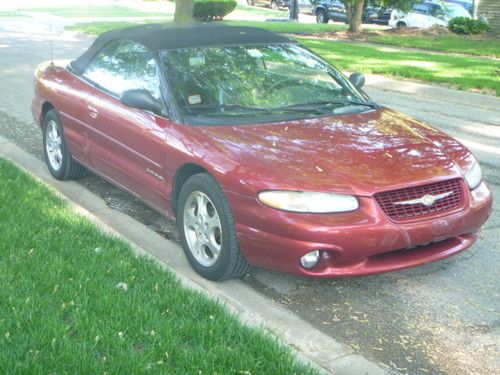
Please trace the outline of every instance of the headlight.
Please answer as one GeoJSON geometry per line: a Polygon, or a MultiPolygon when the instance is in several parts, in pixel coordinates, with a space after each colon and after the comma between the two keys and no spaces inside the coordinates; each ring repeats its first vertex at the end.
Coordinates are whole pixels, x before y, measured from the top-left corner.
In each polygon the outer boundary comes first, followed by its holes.
{"type": "Polygon", "coordinates": [[[289,191],[265,191],[258,194],[260,201],[266,205],[277,209],[295,212],[308,213],[323,213],[346,212],[356,210],[359,206],[358,200],[354,196],[341,194],[311,192],[289,191]]]}
{"type": "Polygon", "coordinates": [[[465,174],[465,179],[470,189],[472,190],[479,186],[482,180],[482,172],[478,162],[476,162],[465,174]]]}

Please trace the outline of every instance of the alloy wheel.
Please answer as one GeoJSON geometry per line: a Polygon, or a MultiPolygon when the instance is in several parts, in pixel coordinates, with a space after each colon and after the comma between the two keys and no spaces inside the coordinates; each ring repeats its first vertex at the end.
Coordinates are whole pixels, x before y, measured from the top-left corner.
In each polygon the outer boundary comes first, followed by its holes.
{"type": "Polygon", "coordinates": [[[50,120],[47,124],[45,143],[46,151],[49,163],[54,170],[58,171],[61,167],[63,161],[62,146],[62,139],[57,125],[55,121],[50,120]]]}
{"type": "Polygon", "coordinates": [[[195,191],[190,194],[185,203],[184,208],[183,223],[185,236],[188,247],[190,251],[198,263],[205,267],[213,266],[219,257],[222,246],[222,230],[219,215],[213,203],[207,195],[199,191],[195,191]]]}

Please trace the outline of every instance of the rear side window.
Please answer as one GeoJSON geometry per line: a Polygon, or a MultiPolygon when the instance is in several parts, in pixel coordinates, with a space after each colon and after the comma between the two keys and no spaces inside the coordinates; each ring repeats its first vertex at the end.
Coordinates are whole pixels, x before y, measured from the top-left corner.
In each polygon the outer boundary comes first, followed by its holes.
{"type": "Polygon", "coordinates": [[[429,14],[436,17],[445,15],[444,14],[444,12],[440,5],[434,4],[429,4],[429,14]]]}
{"type": "Polygon", "coordinates": [[[89,64],[82,75],[102,89],[114,95],[119,96],[125,91],[132,89],[148,89],[156,99],[160,99],[160,82],[156,62],[151,52],[141,45],[130,41],[116,41],[110,43],[99,52],[89,64]]]}
{"type": "Polygon", "coordinates": [[[429,8],[427,4],[416,4],[415,6],[414,4],[413,11],[414,13],[426,15],[428,14],[429,8]]]}

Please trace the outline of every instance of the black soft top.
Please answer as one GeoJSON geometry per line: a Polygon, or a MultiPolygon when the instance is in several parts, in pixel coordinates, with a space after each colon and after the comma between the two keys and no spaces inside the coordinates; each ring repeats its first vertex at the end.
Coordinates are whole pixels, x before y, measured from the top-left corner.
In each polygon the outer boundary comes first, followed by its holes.
{"type": "Polygon", "coordinates": [[[149,24],[111,30],[100,35],[88,49],[78,58],[69,64],[75,73],[80,74],[84,71],[87,65],[102,48],[111,41],[122,39],[131,40],[143,45],[152,51],[172,49],[238,45],[263,44],[296,43],[290,39],[267,30],[251,27],[240,27],[215,24],[201,24],[182,26],[159,24],[149,24]]]}

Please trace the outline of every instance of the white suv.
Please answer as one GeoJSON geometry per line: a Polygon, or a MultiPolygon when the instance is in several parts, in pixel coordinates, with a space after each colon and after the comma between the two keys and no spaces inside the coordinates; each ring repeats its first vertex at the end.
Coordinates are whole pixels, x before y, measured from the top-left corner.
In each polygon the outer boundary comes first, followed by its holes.
{"type": "Polygon", "coordinates": [[[389,22],[389,26],[394,27],[407,27],[428,28],[437,25],[447,27],[450,20],[457,17],[463,17],[472,18],[469,12],[459,4],[441,1],[426,1],[426,2],[414,5],[412,9],[407,13],[399,11],[393,11],[389,22]]]}

